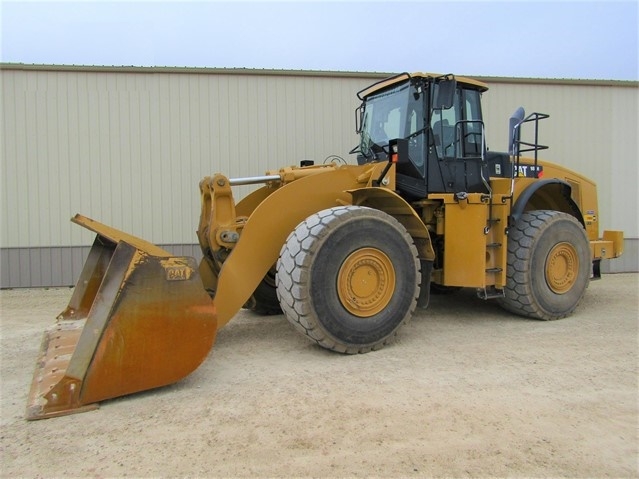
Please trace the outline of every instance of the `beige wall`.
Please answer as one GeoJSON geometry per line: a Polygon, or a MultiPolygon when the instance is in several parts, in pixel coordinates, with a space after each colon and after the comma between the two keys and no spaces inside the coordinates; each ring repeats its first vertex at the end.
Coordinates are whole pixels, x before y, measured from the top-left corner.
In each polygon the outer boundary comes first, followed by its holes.
{"type": "MultiPolygon", "coordinates": [[[[347,152],[358,142],[354,130],[354,110],[359,103],[354,93],[382,76],[375,74],[270,71],[53,67],[3,65],[0,71],[2,95],[1,124],[0,241],[6,271],[8,253],[12,248],[26,250],[88,245],[94,237],[68,221],[77,211],[161,245],[189,245],[196,242],[195,233],[199,215],[198,181],[204,176],[220,171],[232,177],[262,175],[267,169],[311,159],[320,162],[330,155],[338,155],[353,163],[347,152]]],[[[501,150],[506,148],[508,116],[521,104],[528,112],[539,111],[552,115],[541,124],[541,141],[552,148],[542,156],[573,168],[597,180],[600,193],[601,223],[605,228],[624,229],[628,238],[639,238],[637,218],[637,126],[639,96],[636,82],[558,82],[485,78],[491,88],[484,96],[484,109],[490,149],[501,150]]],[[[26,277],[38,267],[21,265],[26,277]]],[[[40,282],[54,281],[54,272],[40,282]]],[[[7,271],[2,274],[2,285],[6,285],[7,271]]],[[[243,186],[240,196],[249,190],[243,186]]]]}
{"type": "Polygon", "coordinates": [[[135,72],[4,70],[2,74],[3,128],[2,166],[3,214],[0,241],[3,247],[88,244],[90,236],[68,222],[72,214],[79,212],[158,243],[194,243],[199,211],[198,182],[202,177],[220,171],[232,177],[261,175],[269,168],[298,163],[299,159],[310,158],[320,161],[333,153],[344,157],[356,143],[353,109],[358,105],[353,93],[370,81],[361,79],[286,75],[155,73],[135,72]]]}

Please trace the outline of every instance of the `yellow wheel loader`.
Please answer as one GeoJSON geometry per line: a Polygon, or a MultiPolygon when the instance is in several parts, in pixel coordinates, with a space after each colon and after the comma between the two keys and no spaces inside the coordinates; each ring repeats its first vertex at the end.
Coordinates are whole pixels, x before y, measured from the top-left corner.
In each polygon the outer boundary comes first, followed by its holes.
{"type": "Polygon", "coordinates": [[[427,307],[431,288],[439,292],[472,287],[482,299],[493,299],[514,314],[544,320],[560,319],[575,312],[591,279],[600,277],[600,261],[622,254],[623,232],[608,230],[599,236],[596,186],[592,181],[568,169],[538,159],[538,125],[547,115],[517,111],[510,120],[509,151],[501,153],[487,149],[480,99],[487,86],[476,80],[446,75],[404,73],[376,83],[358,93],[361,104],[356,111],[356,129],[361,140],[354,150],[358,164],[333,163],[316,165],[309,161],[254,177],[231,179],[218,173],[199,182],[202,208],[197,235],[204,256],[198,267],[193,258],[176,257],[154,245],[79,215],[72,220],[98,233],[67,309],[44,339],[27,405],[27,419],[39,419],[91,409],[101,400],[166,385],[187,376],[206,358],[218,331],[243,307],[264,314],[282,313],[296,329],[324,348],[352,355],[382,348],[411,317],[417,307],[427,307]],[[238,203],[233,198],[234,185],[262,184],[238,203]],[[522,129],[532,130],[534,140],[526,141],[522,129]]]}

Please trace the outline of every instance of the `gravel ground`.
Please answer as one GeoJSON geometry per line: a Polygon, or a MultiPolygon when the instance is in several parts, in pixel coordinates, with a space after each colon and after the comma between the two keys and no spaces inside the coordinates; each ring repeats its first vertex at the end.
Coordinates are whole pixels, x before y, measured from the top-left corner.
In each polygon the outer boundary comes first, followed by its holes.
{"type": "Polygon", "coordinates": [[[34,422],[24,421],[26,399],[42,335],[71,297],[71,289],[1,290],[1,477],[496,477],[638,477],[638,338],[639,274],[616,274],[592,283],[582,304],[573,317],[553,322],[525,320],[506,313],[495,304],[476,299],[472,290],[433,298],[429,310],[420,311],[389,347],[366,355],[345,356],[322,350],[297,333],[282,316],[260,317],[243,311],[220,332],[212,353],[198,370],[176,385],[103,402],[100,410],[34,422]]]}

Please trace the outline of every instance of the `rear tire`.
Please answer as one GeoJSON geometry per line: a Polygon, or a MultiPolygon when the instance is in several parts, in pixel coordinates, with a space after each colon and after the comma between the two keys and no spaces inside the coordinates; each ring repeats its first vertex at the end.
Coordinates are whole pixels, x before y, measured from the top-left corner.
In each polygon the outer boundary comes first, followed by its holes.
{"type": "Polygon", "coordinates": [[[574,311],[583,297],[589,283],[591,264],[589,242],[583,227],[573,216],[561,212],[546,210],[525,212],[509,233],[507,279],[504,298],[499,300],[502,307],[519,315],[542,320],[554,320],[566,317],[574,311]]]}
{"type": "Polygon", "coordinates": [[[401,326],[409,321],[416,307],[421,282],[420,263],[412,238],[398,221],[382,211],[358,206],[345,206],[325,210],[309,217],[291,233],[281,251],[277,266],[277,293],[284,315],[297,329],[324,348],[348,354],[362,353],[381,348],[394,337],[401,326]]]}

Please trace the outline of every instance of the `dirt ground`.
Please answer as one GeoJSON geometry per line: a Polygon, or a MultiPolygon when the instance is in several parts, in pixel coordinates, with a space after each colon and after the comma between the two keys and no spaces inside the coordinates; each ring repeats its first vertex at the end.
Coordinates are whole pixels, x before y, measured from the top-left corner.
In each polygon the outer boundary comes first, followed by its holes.
{"type": "Polygon", "coordinates": [[[420,311],[392,345],[377,352],[349,357],[319,349],[297,333],[282,316],[260,317],[243,311],[221,331],[211,355],[195,373],[173,386],[103,402],[100,410],[36,422],[24,421],[26,400],[42,334],[70,299],[71,289],[1,291],[1,477],[496,477],[638,477],[638,336],[639,274],[615,274],[593,283],[575,316],[552,323],[515,318],[494,304],[476,299],[472,290],[433,298],[429,310],[420,311]]]}

